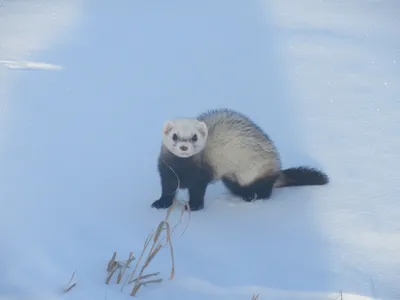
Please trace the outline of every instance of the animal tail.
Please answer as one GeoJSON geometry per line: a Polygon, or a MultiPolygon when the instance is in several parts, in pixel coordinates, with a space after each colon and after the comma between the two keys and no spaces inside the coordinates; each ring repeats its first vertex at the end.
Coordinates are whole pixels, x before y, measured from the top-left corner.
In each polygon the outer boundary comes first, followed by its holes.
{"type": "Polygon", "coordinates": [[[281,170],[280,175],[276,182],[275,181],[274,187],[283,187],[295,186],[318,185],[324,185],[328,183],[329,179],[328,175],[317,169],[301,166],[299,167],[290,168],[281,170]]]}

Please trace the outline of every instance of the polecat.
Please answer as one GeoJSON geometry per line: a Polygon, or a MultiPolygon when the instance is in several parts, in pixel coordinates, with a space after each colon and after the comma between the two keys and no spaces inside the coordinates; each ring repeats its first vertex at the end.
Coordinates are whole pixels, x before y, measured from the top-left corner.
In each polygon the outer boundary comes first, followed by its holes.
{"type": "Polygon", "coordinates": [[[172,203],[178,189],[188,189],[190,211],[204,209],[204,198],[207,187],[210,183],[220,180],[233,195],[240,197],[245,201],[250,202],[257,199],[268,199],[271,195],[273,188],[277,187],[309,185],[323,185],[329,182],[328,176],[323,172],[313,168],[305,167],[290,168],[282,170],[279,153],[270,138],[262,129],[246,116],[230,109],[215,109],[202,113],[196,118],[182,118],[166,121],[163,127],[163,136],[161,149],[158,159],[158,169],[161,181],[162,196],[150,206],[157,208],[168,208],[172,203]]]}

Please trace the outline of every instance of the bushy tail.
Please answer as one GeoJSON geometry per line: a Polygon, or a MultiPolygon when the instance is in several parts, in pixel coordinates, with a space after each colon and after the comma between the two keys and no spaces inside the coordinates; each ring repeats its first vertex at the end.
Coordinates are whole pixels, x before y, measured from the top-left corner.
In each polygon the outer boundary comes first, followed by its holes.
{"type": "Polygon", "coordinates": [[[298,167],[290,168],[282,170],[279,178],[274,185],[276,187],[301,186],[310,185],[324,185],[329,182],[329,178],[326,174],[321,171],[314,168],[305,167],[301,166],[302,167],[298,167]]]}

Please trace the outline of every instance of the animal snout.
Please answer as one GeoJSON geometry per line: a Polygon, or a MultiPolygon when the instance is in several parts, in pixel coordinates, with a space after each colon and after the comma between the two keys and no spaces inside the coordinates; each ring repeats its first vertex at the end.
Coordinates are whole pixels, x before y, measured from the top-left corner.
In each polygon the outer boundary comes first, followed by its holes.
{"type": "Polygon", "coordinates": [[[187,151],[188,149],[188,147],[186,146],[180,146],[180,149],[183,151],[187,151]]]}

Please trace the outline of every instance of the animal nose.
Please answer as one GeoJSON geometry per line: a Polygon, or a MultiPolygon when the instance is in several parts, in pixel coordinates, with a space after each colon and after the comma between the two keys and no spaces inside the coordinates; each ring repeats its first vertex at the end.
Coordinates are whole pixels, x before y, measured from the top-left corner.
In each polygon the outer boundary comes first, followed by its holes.
{"type": "Polygon", "coordinates": [[[188,147],[186,146],[180,146],[180,148],[183,152],[184,151],[188,150],[188,147]]]}

